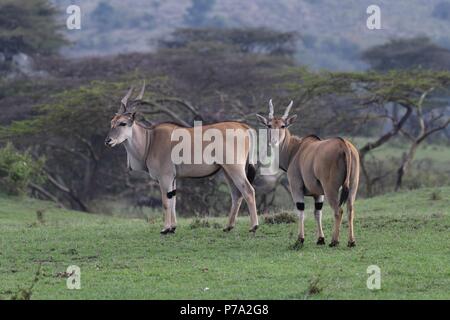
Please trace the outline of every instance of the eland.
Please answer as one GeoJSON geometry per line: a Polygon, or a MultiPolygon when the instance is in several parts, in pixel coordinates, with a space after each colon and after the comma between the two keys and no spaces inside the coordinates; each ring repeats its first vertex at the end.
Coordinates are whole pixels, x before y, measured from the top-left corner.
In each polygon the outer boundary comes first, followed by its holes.
{"type": "Polygon", "coordinates": [[[257,113],[257,117],[268,130],[268,139],[271,147],[278,151],[280,169],[287,173],[291,195],[297,210],[299,219],[298,226],[298,244],[302,245],[304,241],[304,196],[313,196],[316,204],[314,213],[317,226],[317,245],[326,244],[322,227],[322,208],[325,196],[334,213],[334,226],[330,246],[335,246],[339,244],[339,235],[343,212],[341,206],[345,203],[347,204],[349,235],[348,246],[352,247],[356,245],[353,226],[354,214],[354,204],[358,188],[360,167],[358,151],[350,142],[342,138],[334,138],[323,140],[313,135],[299,137],[292,135],[288,129],[296,119],[297,115],[288,116],[294,102],[288,105],[283,116],[279,117],[274,116],[274,107],[270,99],[269,106],[269,114],[267,118],[257,113]]]}
{"type": "MultiPolygon", "coordinates": [[[[255,232],[258,227],[258,220],[254,189],[251,183],[255,177],[256,171],[249,159],[252,141],[251,128],[246,124],[232,121],[216,123],[204,126],[192,128],[169,122],[154,124],[136,119],[136,114],[138,107],[142,103],[145,87],[145,82],[140,92],[134,100],[130,99],[133,92],[133,88],[122,98],[119,110],[112,119],[110,130],[105,140],[105,145],[111,147],[122,144],[127,152],[127,167],[133,171],[144,171],[159,182],[164,213],[164,227],[160,234],[174,233],[177,225],[175,206],[176,206],[176,181],[180,178],[199,178],[208,177],[222,171],[230,190],[232,202],[228,223],[223,231],[230,231],[235,225],[237,215],[243,199],[247,202],[250,214],[250,232],[255,232]],[[232,162],[214,162],[204,161],[202,157],[200,162],[188,163],[179,163],[173,159],[174,150],[180,142],[173,139],[175,131],[184,133],[183,142],[185,137],[192,138],[198,129],[215,133],[225,137],[229,131],[236,132],[236,136],[226,140],[219,151],[216,147],[215,154],[235,155],[232,162]],[[240,146],[237,142],[240,138],[244,142],[240,146]]],[[[212,142],[202,141],[199,147],[191,139],[187,143],[189,148],[182,152],[193,153],[194,159],[198,153],[203,154],[212,142]]]]}

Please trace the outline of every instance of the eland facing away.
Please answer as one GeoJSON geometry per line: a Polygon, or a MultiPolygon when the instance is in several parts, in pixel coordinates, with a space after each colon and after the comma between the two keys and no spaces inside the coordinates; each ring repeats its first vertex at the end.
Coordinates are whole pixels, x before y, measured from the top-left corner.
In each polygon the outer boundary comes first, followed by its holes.
{"type": "Polygon", "coordinates": [[[279,155],[279,168],[287,173],[291,194],[298,212],[299,219],[298,232],[298,244],[302,245],[304,241],[304,196],[313,196],[315,201],[315,209],[314,213],[317,226],[318,245],[326,244],[322,228],[322,207],[325,196],[334,213],[334,229],[330,246],[335,246],[339,244],[339,235],[343,212],[341,207],[346,201],[348,214],[349,235],[348,244],[349,248],[355,246],[355,239],[353,227],[354,211],[354,204],[358,187],[359,177],[359,155],[357,149],[348,141],[342,138],[334,138],[323,140],[313,135],[300,138],[291,134],[288,128],[296,119],[298,115],[288,116],[294,102],[290,103],[282,117],[275,117],[273,104],[271,99],[269,105],[269,114],[267,118],[258,114],[258,118],[267,129],[270,143],[272,147],[278,149],[279,155]],[[341,192],[339,197],[340,188],[341,192]]]}
{"type": "Polygon", "coordinates": [[[204,126],[189,128],[173,123],[150,124],[136,119],[137,106],[142,103],[145,87],[145,82],[139,94],[134,100],[130,100],[133,91],[132,87],[122,100],[118,113],[112,118],[110,131],[105,140],[105,144],[110,147],[123,144],[127,153],[128,169],[135,171],[146,171],[150,176],[158,181],[160,187],[163,207],[165,212],[164,227],[161,234],[174,233],[177,225],[175,208],[176,202],[176,179],[181,178],[197,178],[208,177],[222,171],[231,193],[232,204],[229,216],[229,222],[223,231],[230,231],[235,225],[236,217],[243,199],[247,202],[250,213],[251,226],[250,231],[255,232],[258,227],[258,221],[254,189],[251,184],[257,171],[249,161],[249,154],[252,141],[251,129],[248,125],[238,122],[222,122],[204,126]],[[200,162],[188,163],[179,163],[173,159],[174,149],[181,142],[173,140],[174,134],[177,130],[184,134],[182,142],[186,145],[185,137],[192,138],[187,143],[187,148],[181,152],[192,154],[193,158],[197,158],[198,154],[203,155],[206,149],[211,149],[212,138],[208,141],[201,141],[199,146],[195,144],[195,133],[199,128],[204,132],[213,132],[212,136],[230,137],[226,134],[231,131],[237,133],[231,139],[227,138],[220,148],[215,148],[215,154],[227,155],[234,154],[233,161],[222,162],[218,161],[205,161],[202,156],[200,162]],[[240,138],[243,144],[237,143],[240,138]]]}

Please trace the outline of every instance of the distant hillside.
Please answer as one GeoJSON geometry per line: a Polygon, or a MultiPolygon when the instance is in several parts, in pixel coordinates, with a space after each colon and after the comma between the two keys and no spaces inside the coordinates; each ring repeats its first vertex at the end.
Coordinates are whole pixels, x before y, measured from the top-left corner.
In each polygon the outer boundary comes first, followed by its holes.
{"type": "Polygon", "coordinates": [[[72,56],[100,55],[121,53],[135,51],[145,51],[154,49],[159,38],[168,36],[174,29],[182,27],[258,27],[262,26],[284,31],[298,31],[300,36],[298,60],[315,68],[350,70],[366,68],[359,58],[360,51],[376,44],[381,44],[392,38],[407,37],[422,35],[429,36],[433,41],[450,48],[450,2],[446,0],[379,0],[375,2],[381,7],[382,21],[382,30],[367,30],[366,25],[366,9],[374,0],[348,0],[344,1],[328,0],[219,0],[93,0],[89,1],[53,0],[64,15],[66,6],[78,3],[82,9],[82,30],[66,32],[68,38],[75,42],[74,47],[63,52],[72,56]]]}

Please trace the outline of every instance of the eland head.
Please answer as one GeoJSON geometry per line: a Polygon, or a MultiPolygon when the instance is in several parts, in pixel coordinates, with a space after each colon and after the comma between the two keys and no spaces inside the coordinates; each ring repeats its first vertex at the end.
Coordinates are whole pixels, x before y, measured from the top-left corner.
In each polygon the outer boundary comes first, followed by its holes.
{"type": "Polygon", "coordinates": [[[112,119],[111,124],[110,130],[105,140],[105,146],[113,147],[124,142],[125,141],[132,138],[132,126],[135,120],[136,109],[141,101],[142,101],[145,90],[145,82],[144,80],[142,88],[139,94],[135,99],[131,100],[130,99],[134,89],[131,87],[125,96],[121,99],[121,104],[118,111],[112,119]]]}
{"type": "Polygon", "coordinates": [[[284,139],[286,135],[286,129],[294,122],[298,115],[289,116],[289,113],[293,105],[293,101],[288,105],[284,113],[281,117],[274,116],[274,107],[271,98],[269,104],[269,113],[267,118],[263,116],[258,114],[256,115],[259,121],[268,129],[270,144],[273,146],[278,146],[284,139]]]}

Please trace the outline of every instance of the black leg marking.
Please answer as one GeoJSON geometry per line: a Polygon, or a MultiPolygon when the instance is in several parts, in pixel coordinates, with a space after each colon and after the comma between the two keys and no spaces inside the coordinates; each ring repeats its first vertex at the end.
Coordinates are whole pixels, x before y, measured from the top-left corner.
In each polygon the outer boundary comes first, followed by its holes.
{"type": "Polygon", "coordinates": [[[329,245],[331,247],[335,247],[339,245],[339,241],[333,240],[332,241],[329,245]]]}
{"type": "Polygon", "coordinates": [[[315,205],[315,210],[319,211],[322,210],[323,204],[323,202],[316,202],[315,205]]]}
{"type": "Polygon", "coordinates": [[[177,189],[173,190],[167,193],[168,200],[169,199],[170,199],[175,196],[176,196],[176,190],[177,189]]]}
{"type": "Polygon", "coordinates": [[[172,226],[169,230],[169,233],[175,233],[177,227],[175,225],[173,228],[172,226]]]}
{"type": "Polygon", "coordinates": [[[172,228],[165,228],[167,229],[163,229],[161,232],[160,230],[160,234],[165,235],[169,233],[171,229],[172,228]]]}
{"type": "Polygon", "coordinates": [[[304,244],[304,238],[299,237],[297,240],[291,247],[293,250],[298,250],[302,248],[304,244]]]}
{"type": "Polygon", "coordinates": [[[303,202],[297,202],[296,205],[297,209],[301,211],[304,211],[305,206],[303,202]]]}
{"type": "Polygon", "coordinates": [[[325,245],[325,238],[323,237],[319,237],[317,241],[317,245],[325,245]]]}
{"type": "Polygon", "coordinates": [[[223,229],[224,232],[228,232],[232,230],[234,227],[232,226],[228,226],[223,229]]]}
{"type": "Polygon", "coordinates": [[[348,241],[348,242],[347,246],[350,247],[355,247],[356,246],[356,242],[354,241],[348,241]]]}

